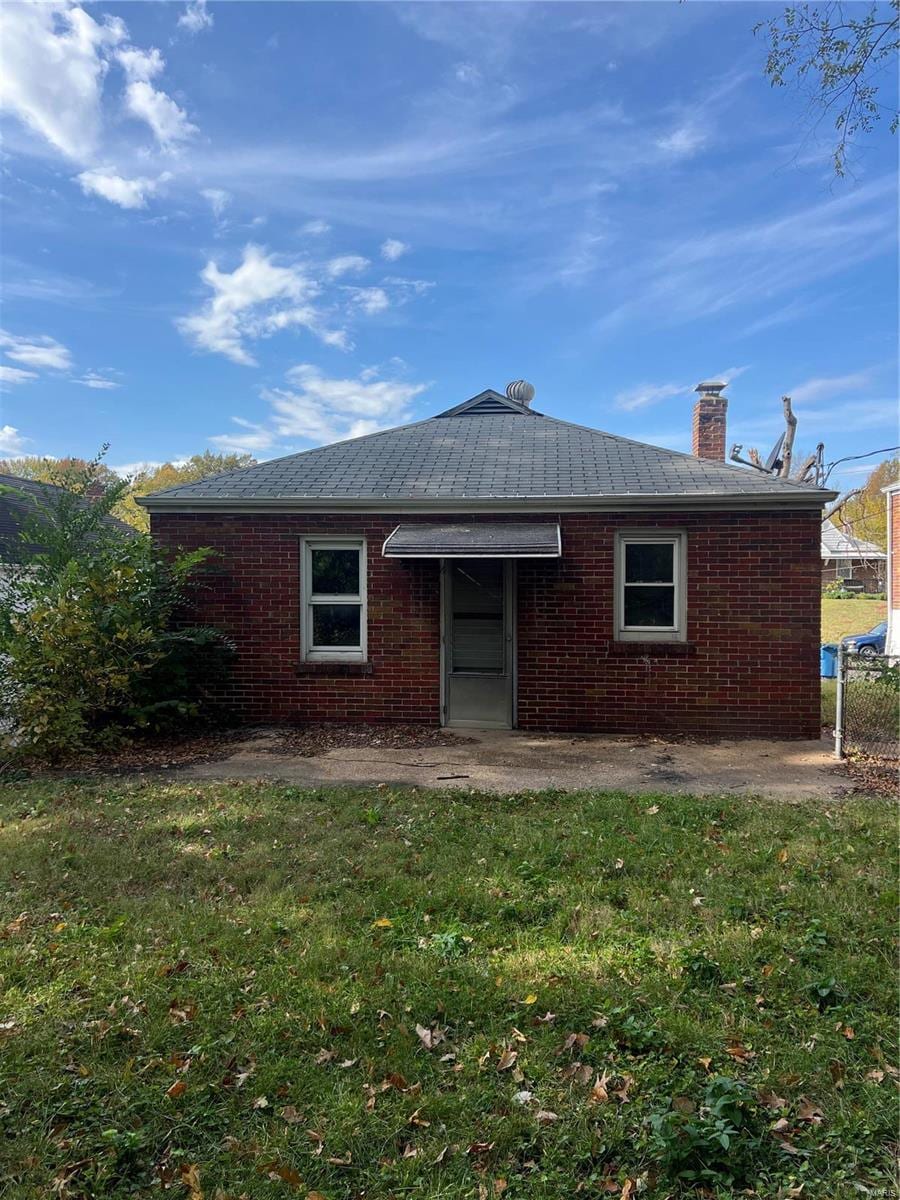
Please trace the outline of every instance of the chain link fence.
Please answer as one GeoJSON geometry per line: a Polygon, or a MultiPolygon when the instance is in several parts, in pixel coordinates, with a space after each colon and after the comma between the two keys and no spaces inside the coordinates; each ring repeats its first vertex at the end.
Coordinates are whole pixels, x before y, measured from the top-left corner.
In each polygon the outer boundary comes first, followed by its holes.
{"type": "Polygon", "coordinates": [[[883,655],[848,654],[842,647],[838,655],[835,736],[835,752],[838,757],[864,756],[880,763],[887,769],[895,771],[900,763],[900,658],[883,655]]]}

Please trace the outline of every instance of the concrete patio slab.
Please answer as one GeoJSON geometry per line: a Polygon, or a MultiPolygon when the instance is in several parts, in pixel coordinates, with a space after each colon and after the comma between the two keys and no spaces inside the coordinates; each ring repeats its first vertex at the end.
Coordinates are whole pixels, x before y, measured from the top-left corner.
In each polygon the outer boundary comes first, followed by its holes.
{"type": "Polygon", "coordinates": [[[520,731],[467,730],[468,744],[448,736],[445,744],[406,750],[375,746],[333,749],[309,758],[283,754],[276,732],[261,730],[236,743],[233,754],[222,760],[194,764],[171,772],[181,778],[208,779],[268,778],[308,785],[365,784],[400,784],[434,788],[459,787],[493,791],[603,789],[642,793],[699,794],[736,793],[787,799],[838,798],[850,789],[845,770],[832,759],[832,741],[724,740],[708,741],[635,736],[581,736],[538,734],[520,731]]]}

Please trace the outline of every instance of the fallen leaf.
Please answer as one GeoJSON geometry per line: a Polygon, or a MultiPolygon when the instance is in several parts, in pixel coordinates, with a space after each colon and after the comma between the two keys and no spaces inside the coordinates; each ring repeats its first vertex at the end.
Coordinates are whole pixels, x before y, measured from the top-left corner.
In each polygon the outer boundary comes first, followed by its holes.
{"type": "Polygon", "coordinates": [[[558,1114],[552,1111],[541,1109],[535,1114],[537,1121],[542,1124],[548,1124],[556,1122],[559,1119],[558,1114]]]}
{"type": "Polygon", "coordinates": [[[200,1183],[199,1165],[195,1164],[182,1164],[180,1169],[181,1181],[188,1190],[189,1194],[189,1200],[203,1200],[203,1194],[200,1183]]]}
{"type": "Polygon", "coordinates": [[[289,1124],[294,1124],[301,1123],[303,1118],[295,1106],[291,1105],[282,1108],[278,1114],[289,1124]]]}
{"type": "Polygon", "coordinates": [[[609,1102],[609,1095],[606,1085],[609,1080],[605,1071],[602,1075],[597,1077],[592,1088],[589,1098],[589,1103],[600,1104],[609,1102]]]}
{"type": "Polygon", "coordinates": [[[535,1004],[538,998],[537,995],[533,993],[529,993],[524,999],[523,1003],[529,1006],[535,1004]]]}
{"type": "Polygon", "coordinates": [[[528,1104],[533,1098],[533,1093],[527,1090],[522,1090],[515,1093],[512,1098],[514,1102],[523,1105],[528,1104]]]}
{"type": "Polygon", "coordinates": [[[254,1110],[258,1110],[266,1108],[269,1106],[269,1102],[266,1096],[262,1095],[252,1101],[252,1107],[254,1110]]]}
{"type": "Polygon", "coordinates": [[[403,1149],[402,1156],[405,1159],[417,1157],[418,1153],[418,1149],[411,1144],[407,1144],[403,1149]]]}
{"type": "Polygon", "coordinates": [[[771,1090],[760,1090],[757,1094],[758,1101],[765,1107],[771,1110],[775,1111],[787,1107],[787,1100],[777,1095],[771,1090]]]}
{"type": "Polygon", "coordinates": [[[788,861],[789,855],[787,848],[782,848],[779,852],[777,857],[779,864],[784,864],[788,861]]]}
{"type": "Polygon", "coordinates": [[[700,1056],[697,1060],[704,1068],[709,1073],[711,1063],[712,1061],[711,1057],[705,1056],[700,1056]]]}
{"type": "Polygon", "coordinates": [[[855,1037],[855,1032],[853,1028],[849,1026],[845,1026],[843,1029],[843,1036],[848,1040],[853,1040],[855,1037]]]}
{"type": "Polygon", "coordinates": [[[445,1035],[438,1027],[426,1028],[418,1023],[415,1027],[416,1033],[424,1047],[429,1050],[433,1049],[439,1044],[445,1040],[445,1035]]]}
{"type": "Polygon", "coordinates": [[[517,1061],[518,1053],[514,1050],[508,1048],[503,1051],[497,1065],[497,1071],[505,1071],[511,1069],[517,1061]]]}
{"type": "Polygon", "coordinates": [[[304,1185],[302,1178],[295,1168],[287,1164],[279,1164],[273,1162],[266,1165],[266,1175],[271,1181],[280,1180],[285,1183],[294,1188],[299,1188],[304,1185]]]}
{"type": "Polygon", "coordinates": [[[195,1017],[197,1010],[197,1006],[195,1002],[173,1000],[169,1007],[169,1018],[172,1024],[190,1023],[195,1017]]]}
{"type": "Polygon", "coordinates": [[[443,1163],[447,1154],[449,1150],[449,1146],[445,1146],[439,1153],[433,1161],[433,1165],[439,1165],[443,1163]]]}
{"type": "Polygon", "coordinates": [[[885,1071],[875,1068],[866,1073],[865,1078],[867,1081],[871,1081],[877,1083],[881,1083],[885,1076],[885,1071]]]}
{"type": "Polygon", "coordinates": [[[656,815],[659,811],[659,805],[653,805],[648,808],[644,811],[648,815],[656,815]]]}
{"type": "Polygon", "coordinates": [[[508,1185],[506,1179],[502,1178],[498,1178],[493,1181],[494,1195],[497,1196],[501,1196],[507,1189],[508,1185]]]}
{"type": "Polygon", "coordinates": [[[726,1049],[726,1053],[737,1061],[747,1061],[756,1057],[756,1053],[749,1049],[739,1042],[732,1042],[726,1049]]]}
{"type": "Polygon", "coordinates": [[[629,1178],[624,1182],[620,1195],[620,1200],[631,1200],[635,1193],[636,1181],[629,1178]]]}
{"type": "Polygon", "coordinates": [[[824,1120],[824,1115],[821,1109],[804,1098],[800,1098],[797,1116],[797,1120],[802,1121],[806,1121],[815,1124],[819,1124],[824,1120]]]}
{"type": "Polygon", "coordinates": [[[170,1099],[175,1099],[183,1095],[187,1089],[187,1084],[182,1080],[177,1080],[167,1089],[166,1094],[170,1099]]]}
{"type": "Polygon", "coordinates": [[[377,929],[385,929],[392,928],[393,923],[388,917],[381,917],[372,922],[372,928],[377,929]]]}

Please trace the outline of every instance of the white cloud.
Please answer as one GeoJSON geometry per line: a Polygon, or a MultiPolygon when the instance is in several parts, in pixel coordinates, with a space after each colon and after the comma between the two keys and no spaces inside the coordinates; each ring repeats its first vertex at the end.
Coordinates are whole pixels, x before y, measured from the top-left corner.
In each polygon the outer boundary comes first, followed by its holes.
{"type": "Polygon", "coordinates": [[[201,194],[207,201],[210,205],[214,217],[217,221],[221,219],[226,208],[231,200],[231,194],[224,189],[216,188],[202,189],[201,194]]]}
{"type": "Polygon", "coordinates": [[[81,377],[72,381],[95,390],[111,390],[119,388],[121,384],[97,372],[92,371],[88,371],[81,377]]]}
{"type": "Polygon", "coordinates": [[[25,338],[0,330],[0,346],[5,350],[6,356],[15,362],[23,364],[27,368],[67,371],[72,367],[71,352],[63,345],[46,335],[25,338]]]}
{"type": "Polygon", "coordinates": [[[245,247],[241,264],[230,273],[221,271],[215,262],[209,261],[201,274],[202,281],[213,291],[211,297],[199,312],[179,319],[176,326],[199,349],[220,353],[239,364],[255,366],[255,360],[245,346],[245,340],[268,336],[291,326],[305,326],[328,344],[339,345],[345,335],[326,328],[320,314],[308,302],[319,293],[319,286],[300,265],[280,266],[260,247],[251,244],[245,247]]]}
{"type": "Polygon", "coordinates": [[[8,456],[16,456],[24,453],[27,439],[20,435],[17,429],[10,425],[0,426],[0,454],[8,456]]]}
{"type": "Polygon", "coordinates": [[[370,287],[366,288],[348,288],[353,303],[366,315],[374,315],[385,310],[390,307],[390,301],[386,292],[381,287],[370,287]]]}
{"type": "Polygon", "coordinates": [[[620,392],[613,398],[616,407],[625,411],[632,411],[644,408],[676,396],[686,396],[691,389],[683,384],[666,383],[662,384],[646,384],[638,385],[620,392]]]}
{"type": "Polygon", "coordinates": [[[366,378],[329,378],[311,364],[300,364],[286,373],[293,390],[271,389],[263,394],[272,406],[274,430],[282,438],[297,437],[318,442],[326,442],[370,433],[405,420],[409,415],[409,406],[414,398],[423,392],[427,385],[372,378],[369,372],[366,378]]]}
{"type": "Polygon", "coordinates": [[[811,378],[795,386],[789,393],[796,404],[803,404],[853,392],[871,388],[872,369],[867,369],[840,376],[811,378]]]}
{"type": "Polygon", "coordinates": [[[302,226],[300,232],[306,234],[314,236],[320,236],[329,232],[331,227],[327,222],[321,219],[315,219],[307,222],[302,226]]]}
{"type": "Polygon", "coordinates": [[[110,167],[86,170],[76,177],[84,193],[88,195],[93,194],[126,209],[137,209],[146,207],[147,199],[157,191],[160,184],[170,177],[166,172],[156,180],[144,178],[127,179],[119,175],[110,167]]]}
{"type": "Polygon", "coordinates": [[[476,65],[470,62],[459,62],[454,69],[454,76],[458,83],[472,85],[480,83],[482,79],[482,73],[476,65]]]}
{"type": "Polygon", "coordinates": [[[100,24],[81,8],[63,3],[11,3],[0,6],[0,47],[3,51],[0,66],[0,109],[11,112],[68,158],[83,161],[91,156],[98,141],[101,124],[101,97],[109,50],[128,36],[122,20],[106,16],[100,24]]]}
{"type": "Polygon", "coordinates": [[[390,262],[395,261],[410,250],[409,245],[395,238],[388,238],[382,244],[380,248],[380,252],[383,259],[390,262]]]}
{"type": "Polygon", "coordinates": [[[38,377],[36,373],[34,372],[11,366],[0,364],[0,383],[11,385],[15,385],[29,381],[38,377]]]}
{"type": "Polygon", "coordinates": [[[331,278],[338,278],[349,273],[357,273],[366,269],[369,265],[369,260],[362,256],[349,254],[336,257],[330,260],[326,265],[326,273],[331,278]]]}
{"type": "Polygon", "coordinates": [[[730,367],[713,375],[712,378],[729,384],[744,374],[751,369],[749,365],[742,365],[744,366],[730,367]]]}
{"type": "Polygon", "coordinates": [[[207,11],[206,0],[190,0],[185,10],[178,19],[178,26],[185,29],[190,33],[195,34],[212,27],[214,22],[212,14],[207,11]]]}
{"type": "Polygon", "coordinates": [[[396,379],[380,379],[375,368],[368,368],[355,378],[335,378],[324,375],[318,367],[302,363],[286,372],[289,388],[262,389],[261,396],[270,404],[271,414],[267,423],[254,423],[238,417],[231,418],[237,429],[210,438],[211,443],[222,451],[252,453],[269,450],[278,443],[297,439],[321,444],[363,435],[408,420],[412,401],[429,385],[403,382],[396,379]]]}
{"type": "Polygon", "coordinates": [[[116,57],[130,81],[141,80],[147,82],[162,72],[165,66],[165,61],[162,57],[159,50],[155,48],[145,51],[133,46],[127,46],[117,51],[116,57]]]}
{"type": "Polygon", "coordinates": [[[263,426],[238,417],[232,417],[231,420],[240,428],[231,434],[214,435],[208,440],[221,451],[228,453],[257,453],[271,448],[277,439],[275,433],[263,426]]]}
{"type": "Polygon", "coordinates": [[[156,89],[144,79],[139,79],[127,84],[125,100],[127,108],[133,116],[147,123],[162,149],[170,150],[197,133],[197,128],[188,119],[186,113],[165,93],[156,89]]]}
{"type": "Polygon", "coordinates": [[[702,149],[708,140],[706,132],[693,123],[687,122],[677,127],[668,134],[656,140],[655,146],[665,154],[674,158],[687,158],[692,156],[702,149]]]}

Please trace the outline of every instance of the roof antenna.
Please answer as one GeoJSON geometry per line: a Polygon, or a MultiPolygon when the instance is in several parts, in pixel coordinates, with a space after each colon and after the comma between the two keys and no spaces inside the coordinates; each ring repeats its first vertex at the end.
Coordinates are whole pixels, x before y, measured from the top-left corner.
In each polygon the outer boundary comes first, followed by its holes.
{"type": "Polygon", "coordinates": [[[519,379],[509,383],[506,388],[506,396],[511,400],[521,404],[525,407],[530,406],[535,394],[535,388],[531,383],[525,380],[519,379]]]}

